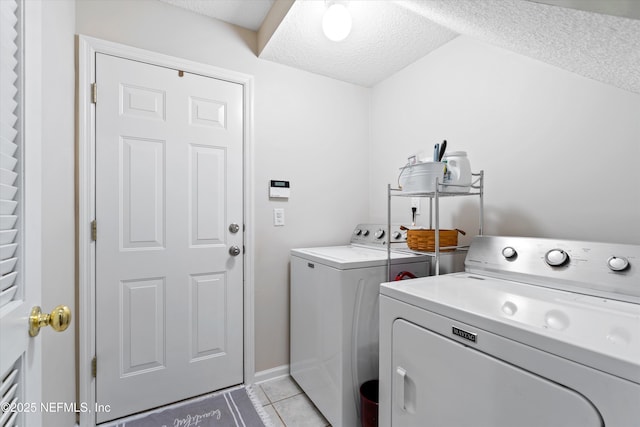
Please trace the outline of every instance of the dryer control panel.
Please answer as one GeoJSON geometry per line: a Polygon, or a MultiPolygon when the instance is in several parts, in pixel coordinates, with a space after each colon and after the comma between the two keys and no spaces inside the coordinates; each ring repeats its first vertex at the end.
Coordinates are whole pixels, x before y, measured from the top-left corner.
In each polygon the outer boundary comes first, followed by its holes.
{"type": "Polygon", "coordinates": [[[630,302],[640,303],[640,245],[618,244],[537,238],[488,236],[477,236],[470,246],[465,263],[466,271],[574,292],[630,302]]]}

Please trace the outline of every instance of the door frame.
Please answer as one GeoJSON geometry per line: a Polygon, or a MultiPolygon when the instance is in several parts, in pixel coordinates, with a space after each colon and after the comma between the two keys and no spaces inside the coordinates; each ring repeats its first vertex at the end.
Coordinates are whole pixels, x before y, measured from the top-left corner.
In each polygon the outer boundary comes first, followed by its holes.
{"type": "MultiPolygon", "coordinates": [[[[92,375],[92,360],[95,355],[96,323],[95,302],[96,271],[95,244],[91,239],[91,223],[95,218],[95,106],[92,102],[91,84],[94,83],[96,54],[101,53],[214,78],[243,85],[243,183],[244,239],[245,253],[243,277],[243,310],[244,348],[243,375],[245,384],[253,384],[255,375],[254,317],[254,238],[253,139],[253,76],[146,50],[82,35],[77,35],[77,140],[77,185],[78,203],[77,207],[78,265],[78,402],[94,409],[96,402],[95,379],[92,375]]],[[[91,427],[95,425],[95,415],[91,412],[80,412],[80,427],[91,427]]],[[[104,405],[110,402],[97,402],[104,405]]]]}

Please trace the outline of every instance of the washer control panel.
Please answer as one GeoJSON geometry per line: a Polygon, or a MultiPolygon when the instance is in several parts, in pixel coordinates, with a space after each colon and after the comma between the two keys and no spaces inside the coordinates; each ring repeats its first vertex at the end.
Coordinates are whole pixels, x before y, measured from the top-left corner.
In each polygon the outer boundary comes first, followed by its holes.
{"type": "Polygon", "coordinates": [[[617,244],[536,238],[491,236],[477,236],[470,246],[465,263],[465,271],[516,280],[526,283],[632,302],[640,303],[640,245],[617,244]]]}
{"type": "Polygon", "coordinates": [[[354,230],[351,237],[351,243],[356,244],[376,246],[386,246],[388,237],[392,243],[401,243],[406,242],[406,231],[401,230],[399,225],[391,225],[391,234],[387,234],[387,224],[358,224],[354,230]]]}

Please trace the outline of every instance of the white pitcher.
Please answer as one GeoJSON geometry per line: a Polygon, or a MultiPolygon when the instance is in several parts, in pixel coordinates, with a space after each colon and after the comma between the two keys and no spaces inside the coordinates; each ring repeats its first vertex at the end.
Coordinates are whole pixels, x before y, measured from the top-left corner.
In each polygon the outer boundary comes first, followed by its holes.
{"type": "Polygon", "coordinates": [[[443,181],[443,191],[448,192],[469,192],[472,178],[470,163],[467,157],[467,153],[463,151],[455,151],[457,152],[446,153],[443,158],[443,162],[446,162],[447,171],[443,181]]]}

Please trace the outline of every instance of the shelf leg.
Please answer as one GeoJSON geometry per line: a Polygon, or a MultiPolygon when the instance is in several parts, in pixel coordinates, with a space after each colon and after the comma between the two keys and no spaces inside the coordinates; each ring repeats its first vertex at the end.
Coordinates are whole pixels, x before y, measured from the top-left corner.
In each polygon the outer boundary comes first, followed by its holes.
{"type": "Polygon", "coordinates": [[[484,172],[482,169],[480,172],[480,218],[479,220],[480,224],[479,235],[483,235],[484,221],[484,172]]]}
{"type": "Polygon", "coordinates": [[[436,276],[440,274],[440,240],[439,229],[440,231],[439,222],[439,178],[436,178],[435,187],[435,231],[435,268],[435,274],[436,276]]]}
{"type": "Polygon", "coordinates": [[[389,183],[387,186],[387,247],[387,275],[388,281],[392,281],[391,274],[391,270],[390,266],[391,264],[391,236],[390,238],[391,230],[391,186],[389,183]]]}

